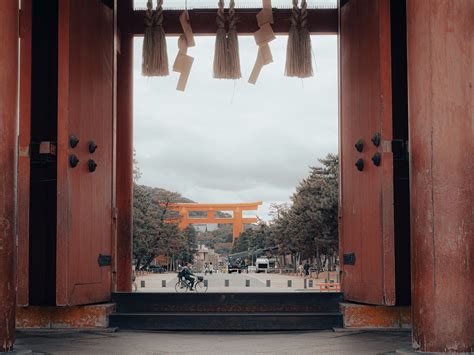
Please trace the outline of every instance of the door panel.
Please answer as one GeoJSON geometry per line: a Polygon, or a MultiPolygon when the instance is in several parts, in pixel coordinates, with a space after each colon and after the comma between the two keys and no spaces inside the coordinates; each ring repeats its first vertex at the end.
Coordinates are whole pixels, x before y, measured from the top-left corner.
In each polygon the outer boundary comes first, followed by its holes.
{"type": "Polygon", "coordinates": [[[392,111],[390,33],[390,0],[351,0],[340,8],[340,81],[341,185],[340,234],[341,264],[344,295],[346,300],[372,304],[389,305],[395,304],[395,270],[393,208],[393,163],[391,150],[392,132],[392,111]],[[381,136],[380,146],[376,146],[370,139],[378,132],[381,136]],[[377,152],[381,155],[381,164],[377,167],[371,159],[377,152]],[[355,254],[355,261],[352,266],[348,259],[344,264],[344,254],[355,254]],[[355,164],[358,159],[362,159],[364,166],[362,171],[357,170],[355,164]],[[358,140],[362,140],[363,148],[361,152],[356,150],[355,145],[358,140]]]}
{"type": "Polygon", "coordinates": [[[84,304],[103,301],[110,299],[111,281],[111,266],[100,266],[98,262],[99,254],[112,255],[113,129],[113,81],[114,63],[113,56],[114,24],[113,11],[99,0],[60,0],[59,72],[58,177],[58,203],[57,304],[84,304]],[[75,148],[69,147],[69,135],[74,135],[80,140],[75,148]],[[74,168],[69,165],[69,157],[73,153],[79,160],[79,164],[74,168]],[[90,172],[88,162],[94,160],[97,166],[95,172],[90,172]],[[91,154],[88,146],[93,141],[97,146],[97,150],[91,154]]]}

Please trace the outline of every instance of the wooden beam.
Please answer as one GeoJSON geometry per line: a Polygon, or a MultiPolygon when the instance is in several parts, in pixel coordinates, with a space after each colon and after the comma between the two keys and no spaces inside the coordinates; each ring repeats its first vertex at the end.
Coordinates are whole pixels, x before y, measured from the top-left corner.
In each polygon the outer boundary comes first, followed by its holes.
{"type": "Polygon", "coordinates": [[[31,139],[31,89],[32,67],[32,4],[33,0],[22,0],[21,4],[20,21],[20,71],[19,75],[20,79],[19,104],[19,145],[18,168],[18,193],[17,197],[18,211],[18,241],[16,261],[17,269],[17,306],[27,306],[29,302],[29,226],[30,194],[30,161],[29,146],[31,139]]]}
{"type": "Polygon", "coordinates": [[[19,0],[1,0],[0,5],[0,42],[2,46],[0,53],[0,166],[0,308],[0,353],[11,351],[14,345],[15,337],[16,276],[15,271],[15,258],[17,217],[16,206],[17,144],[18,100],[19,9],[19,0]]]}
{"type": "MultiPolygon", "coordinates": [[[[191,224],[233,224],[235,223],[237,219],[235,218],[183,218],[182,223],[186,225],[191,224]]],[[[257,223],[258,219],[254,217],[250,217],[246,218],[241,218],[241,222],[244,224],[250,224],[257,223]]]]}
{"type": "MultiPolygon", "coordinates": [[[[309,29],[312,34],[338,34],[338,9],[308,9],[308,23],[309,29]]],[[[217,9],[194,9],[188,11],[190,15],[191,23],[194,33],[200,35],[214,35],[217,29],[216,22],[216,17],[217,9]]],[[[257,13],[262,9],[237,9],[236,11],[239,17],[237,28],[239,35],[251,35],[259,29],[256,18],[257,13]]],[[[131,34],[135,36],[143,36],[145,28],[145,11],[142,10],[129,12],[120,30],[123,33],[131,34]]],[[[183,10],[164,10],[164,29],[166,34],[170,36],[179,35],[183,33],[179,20],[179,16],[183,10]]],[[[275,34],[287,34],[289,30],[290,26],[291,9],[273,9],[274,23],[272,27],[275,34]]]]}
{"type": "MultiPolygon", "coordinates": [[[[116,290],[120,292],[130,292],[132,275],[132,249],[133,201],[133,37],[129,34],[121,34],[120,53],[117,57],[117,84],[116,129],[116,192],[117,216],[116,259],[116,290]]],[[[133,0],[119,0],[118,5],[118,22],[119,26],[124,22],[124,14],[130,13],[133,6],[133,0]]]]}
{"type": "Polygon", "coordinates": [[[187,211],[232,211],[238,208],[241,210],[257,210],[258,206],[262,205],[262,201],[256,201],[258,202],[227,204],[217,204],[195,203],[176,203],[169,205],[169,209],[174,210],[179,210],[183,209],[187,211]]]}

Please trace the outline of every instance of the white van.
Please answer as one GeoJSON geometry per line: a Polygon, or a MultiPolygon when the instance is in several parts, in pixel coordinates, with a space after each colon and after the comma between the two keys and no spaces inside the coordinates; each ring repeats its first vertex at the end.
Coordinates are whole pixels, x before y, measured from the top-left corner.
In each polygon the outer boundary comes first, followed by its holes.
{"type": "Polygon", "coordinates": [[[256,261],[256,271],[257,273],[262,272],[266,272],[269,268],[270,263],[268,259],[266,257],[264,258],[257,258],[256,261]]]}

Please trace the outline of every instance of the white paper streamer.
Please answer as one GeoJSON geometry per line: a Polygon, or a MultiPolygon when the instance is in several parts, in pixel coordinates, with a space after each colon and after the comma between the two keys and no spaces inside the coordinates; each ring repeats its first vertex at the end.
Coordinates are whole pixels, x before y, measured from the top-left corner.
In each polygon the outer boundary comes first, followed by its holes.
{"type": "Polygon", "coordinates": [[[181,35],[178,40],[178,45],[179,51],[173,65],[173,71],[180,73],[180,76],[177,85],[176,90],[181,91],[185,90],[190,72],[194,59],[192,56],[187,55],[187,51],[188,47],[194,47],[195,45],[194,37],[190,23],[189,14],[187,11],[183,11],[179,17],[181,25],[183,29],[184,34],[181,35]]]}
{"type": "Polygon", "coordinates": [[[252,84],[255,84],[264,65],[272,63],[273,59],[271,51],[268,43],[275,39],[275,36],[272,29],[271,24],[273,24],[273,15],[272,11],[271,0],[262,0],[263,6],[262,10],[257,15],[257,21],[260,28],[257,32],[254,33],[254,37],[258,48],[257,58],[250,76],[248,82],[252,84]]]}

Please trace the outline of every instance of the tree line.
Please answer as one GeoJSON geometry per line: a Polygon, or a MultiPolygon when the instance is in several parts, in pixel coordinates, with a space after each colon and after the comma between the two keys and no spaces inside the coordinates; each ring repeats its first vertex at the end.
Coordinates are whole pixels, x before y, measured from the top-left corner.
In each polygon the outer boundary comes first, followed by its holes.
{"type": "MultiPolygon", "coordinates": [[[[320,166],[310,168],[309,175],[299,183],[289,203],[271,204],[271,220],[267,222],[260,219],[257,224],[247,226],[233,246],[232,252],[252,251],[260,249],[277,247],[275,253],[281,267],[295,268],[306,260],[321,270],[324,265],[332,266],[337,258],[338,246],[338,156],[334,154],[329,154],[323,159],[319,159],[320,166]]],[[[178,213],[169,208],[172,203],[185,202],[194,202],[183,197],[178,193],[137,184],[141,174],[135,162],[134,177],[133,256],[137,269],[146,269],[157,256],[165,256],[168,270],[173,270],[178,263],[192,262],[198,250],[198,237],[212,248],[212,239],[216,238],[220,241],[228,241],[232,235],[230,226],[221,226],[215,231],[198,234],[191,225],[181,232],[178,226],[178,213]],[[172,219],[176,223],[169,223],[172,219]]]]}
{"type": "Polygon", "coordinates": [[[141,174],[135,159],[134,161],[133,220],[133,256],[136,270],[147,269],[157,256],[164,256],[166,259],[166,265],[168,270],[174,270],[178,263],[185,263],[193,261],[198,249],[197,234],[193,226],[189,226],[182,231],[179,230],[178,223],[170,223],[170,220],[178,221],[178,213],[170,209],[171,203],[186,202],[194,202],[183,197],[179,193],[137,184],[141,174]]]}
{"type": "Polygon", "coordinates": [[[292,197],[290,203],[272,204],[270,214],[272,219],[268,222],[261,220],[255,225],[251,226],[244,231],[236,242],[232,252],[241,252],[273,247],[278,247],[276,253],[279,258],[281,267],[292,267],[296,269],[297,265],[307,260],[321,270],[325,264],[332,268],[337,257],[338,247],[338,156],[334,154],[329,154],[323,159],[318,159],[322,166],[310,167],[309,176],[301,181],[292,197]],[[289,255],[291,262],[287,261],[289,255]]]}

